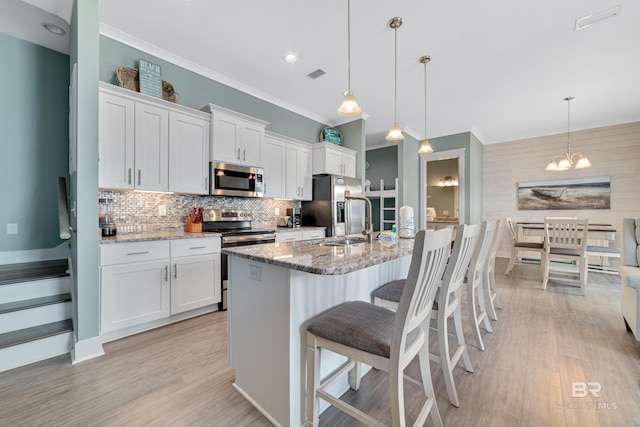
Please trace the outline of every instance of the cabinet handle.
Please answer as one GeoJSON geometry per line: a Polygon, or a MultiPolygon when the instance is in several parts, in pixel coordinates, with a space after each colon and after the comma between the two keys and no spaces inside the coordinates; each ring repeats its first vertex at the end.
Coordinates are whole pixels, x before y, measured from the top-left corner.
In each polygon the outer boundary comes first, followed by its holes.
{"type": "Polygon", "coordinates": [[[139,169],[138,172],[138,185],[141,185],[141,169],[139,169]]]}
{"type": "Polygon", "coordinates": [[[205,246],[197,246],[195,247],[190,247],[191,250],[200,249],[204,249],[207,247],[205,246]]]}
{"type": "Polygon", "coordinates": [[[205,190],[208,190],[208,178],[206,177],[202,178],[204,179],[204,186],[205,190]]]}
{"type": "Polygon", "coordinates": [[[174,279],[177,279],[177,264],[174,264],[174,279]]]}
{"type": "Polygon", "coordinates": [[[240,148],[238,148],[237,151],[237,159],[240,160],[240,148]]]}
{"type": "Polygon", "coordinates": [[[138,252],[132,252],[126,254],[128,255],[136,255],[147,254],[150,252],[148,251],[142,251],[138,252]]]}
{"type": "Polygon", "coordinates": [[[132,182],[132,170],[130,167],[128,170],[128,184],[130,185],[132,182]]]}
{"type": "Polygon", "coordinates": [[[165,265],[165,282],[169,281],[168,280],[168,267],[169,266],[165,265]]]}
{"type": "Polygon", "coordinates": [[[245,161],[246,159],[246,149],[243,149],[243,159],[241,160],[245,161]]]}

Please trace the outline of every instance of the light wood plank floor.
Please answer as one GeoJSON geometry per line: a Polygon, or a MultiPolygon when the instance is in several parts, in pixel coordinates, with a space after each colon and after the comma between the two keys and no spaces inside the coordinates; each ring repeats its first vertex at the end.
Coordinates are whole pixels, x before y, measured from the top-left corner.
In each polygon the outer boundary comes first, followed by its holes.
{"type": "MultiPolygon", "coordinates": [[[[577,288],[551,281],[546,292],[540,289],[539,266],[516,265],[509,278],[500,272],[497,278],[503,306],[497,322],[492,322],[494,334],[483,332],[486,349],[483,353],[476,347],[468,329],[467,337],[475,373],[457,367],[454,374],[461,403],[460,409],[450,406],[439,365],[432,362],[431,368],[440,411],[446,426],[640,426],[640,346],[625,329],[620,313],[620,281],[617,276],[590,272],[586,298],[581,296],[577,288]],[[598,397],[572,397],[572,382],[598,382],[602,386],[598,397]]],[[[67,355],[0,373],[0,426],[269,426],[268,421],[232,388],[233,373],[227,364],[226,313],[217,312],[117,341],[105,345],[105,356],[71,366],[67,355]]],[[[373,370],[363,380],[360,391],[346,393],[344,397],[389,423],[386,374],[373,370]]],[[[358,422],[330,408],[321,416],[321,426],[358,426],[358,422]]],[[[410,421],[415,418],[415,401],[407,400],[407,411],[410,421]]],[[[498,259],[496,271],[504,272],[506,260],[498,259]]],[[[420,397],[411,385],[405,393],[420,397]]],[[[418,375],[415,363],[408,372],[418,375]]]]}

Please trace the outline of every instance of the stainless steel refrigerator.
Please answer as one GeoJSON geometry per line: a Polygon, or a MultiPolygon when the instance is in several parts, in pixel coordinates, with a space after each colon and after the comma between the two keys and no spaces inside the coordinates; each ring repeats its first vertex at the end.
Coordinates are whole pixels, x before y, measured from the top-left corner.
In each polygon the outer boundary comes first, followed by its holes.
{"type": "Polygon", "coordinates": [[[361,180],[354,178],[350,178],[334,175],[314,175],[313,180],[313,201],[302,201],[302,225],[326,227],[327,236],[361,235],[365,228],[366,212],[365,202],[361,200],[345,200],[345,191],[350,191],[352,196],[364,196],[361,180]]]}

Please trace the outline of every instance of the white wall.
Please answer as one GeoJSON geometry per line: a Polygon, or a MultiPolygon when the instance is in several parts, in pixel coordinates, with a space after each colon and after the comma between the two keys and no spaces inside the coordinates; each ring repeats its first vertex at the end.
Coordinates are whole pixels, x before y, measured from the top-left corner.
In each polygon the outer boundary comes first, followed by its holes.
{"type": "MultiPolygon", "coordinates": [[[[554,156],[564,154],[566,147],[566,133],[497,144],[485,145],[484,150],[484,201],[483,218],[491,220],[509,215],[514,222],[523,221],[542,221],[545,216],[576,216],[589,219],[591,223],[609,223],[620,229],[623,217],[640,217],[640,126],[640,122],[571,132],[571,148],[573,152],[580,151],[587,155],[592,164],[591,168],[561,172],[546,172],[545,168],[554,156]],[[552,211],[532,210],[517,210],[517,182],[543,179],[585,177],[583,176],[611,176],[611,210],[556,210],[552,211]]],[[[508,257],[510,249],[504,232],[503,240],[497,256],[508,257]]]]}

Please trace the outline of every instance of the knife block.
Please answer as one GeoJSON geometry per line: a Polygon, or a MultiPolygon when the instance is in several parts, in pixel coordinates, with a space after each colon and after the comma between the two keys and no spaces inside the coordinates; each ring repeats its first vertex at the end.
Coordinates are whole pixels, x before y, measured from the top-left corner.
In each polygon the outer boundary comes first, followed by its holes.
{"type": "Polygon", "coordinates": [[[185,232],[192,233],[201,233],[202,231],[202,224],[201,222],[197,223],[192,222],[191,218],[189,217],[188,216],[187,221],[185,228],[185,232]]]}

